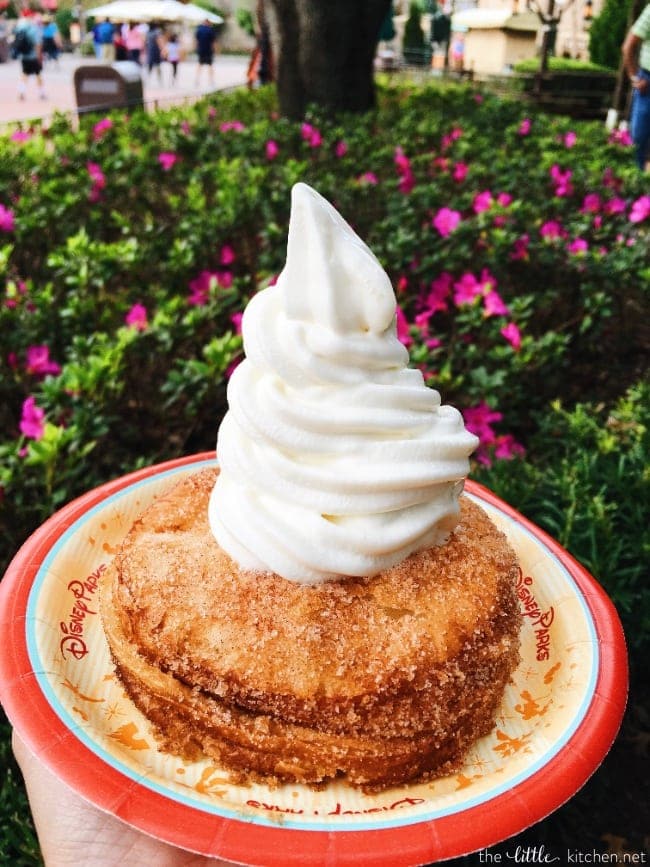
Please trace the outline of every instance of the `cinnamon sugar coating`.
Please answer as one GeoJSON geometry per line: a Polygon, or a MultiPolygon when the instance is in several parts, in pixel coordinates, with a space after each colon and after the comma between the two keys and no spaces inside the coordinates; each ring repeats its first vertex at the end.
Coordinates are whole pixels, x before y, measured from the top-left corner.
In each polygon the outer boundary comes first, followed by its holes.
{"type": "Polygon", "coordinates": [[[310,586],[289,582],[274,574],[242,571],[217,545],[207,523],[207,504],[217,470],[195,472],[153,505],[134,523],[102,585],[102,618],[118,673],[135,703],[156,726],[164,748],[189,758],[209,754],[242,778],[318,783],[344,773],[351,784],[374,788],[450,773],[474,740],[490,731],[505,687],[518,661],[520,616],[515,591],[516,559],[506,540],[480,508],[466,498],[461,499],[461,522],[446,545],[414,554],[395,567],[366,580],[356,578],[310,586]]]}

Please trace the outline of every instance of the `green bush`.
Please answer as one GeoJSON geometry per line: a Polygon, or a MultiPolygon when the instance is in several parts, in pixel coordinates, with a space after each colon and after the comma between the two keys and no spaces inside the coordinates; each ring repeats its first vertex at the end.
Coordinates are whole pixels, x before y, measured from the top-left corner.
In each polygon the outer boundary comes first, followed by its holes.
{"type": "Polygon", "coordinates": [[[593,62],[612,70],[618,69],[621,61],[621,47],[627,31],[629,15],[633,0],[606,0],[599,14],[594,18],[591,24],[589,34],[589,53],[593,62]]]}
{"type": "MultiPolygon", "coordinates": [[[[611,72],[611,68],[606,64],[601,62],[597,62],[592,54],[592,60],[588,61],[558,56],[549,56],[548,61],[548,70],[551,72],[570,72],[593,73],[611,72]]],[[[515,72],[520,73],[533,73],[538,71],[540,63],[539,58],[528,58],[517,63],[514,67],[515,72]]]]}
{"type": "MultiPolygon", "coordinates": [[[[627,146],[607,141],[602,126],[524,114],[521,105],[463,87],[385,88],[376,113],[332,122],[314,114],[304,126],[276,118],[272,91],[233,94],[186,110],[82,119],[79,132],[60,118],[47,130],[19,130],[0,139],[0,184],[5,230],[0,235],[0,276],[6,287],[0,314],[0,489],[0,522],[4,537],[18,543],[55,508],[83,490],[141,464],[213,446],[224,403],[226,372],[242,351],[234,323],[249,296],[283,267],[290,186],[299,179],[312,183],[350,218],[387,268],[399,293],[401,336],[426,378],[448,401],[469,409],[486,404],[503,415],[498,434],[525,445],[538,426],[534,414],[559,397],[568,405],[589,394],[609,400],[640,373],[648,281],[646,198],[627,146]],[[26,407],[43,418],[38,438],[19,431],[26,407]],[[124,322],[134,308],[146,311],[141,325],[124,322]],[[47,360],[29,361],[43,346],[47,360]],[[435,226],[446,215],[457,224],[435,226]]],[[[488,461],[495,448],[487,443],[478,457],[488,461]]],[[[7,544],[0,558],[5,565],[14,547],[7,544]]]]}
{"type": "Polygon", "coordinates": [[[628,644],[647,653],[650,636],[650,597],[647,592],[647,563],[650,556],[650,528],[647,509],[650,498],[650,384],[646,381],[632,387],[612,406],[579,403],[571,409],[563,407],[559,400],[553,402],[548,412],[537,416],[538,428],[529,444],[529,460],[519,462],[517,469],[498,461],[491,467],[477,470],[476,477],[508,501],[517,503],[520,510],[572,552],[603,585],[626,621],[628,644]]]}

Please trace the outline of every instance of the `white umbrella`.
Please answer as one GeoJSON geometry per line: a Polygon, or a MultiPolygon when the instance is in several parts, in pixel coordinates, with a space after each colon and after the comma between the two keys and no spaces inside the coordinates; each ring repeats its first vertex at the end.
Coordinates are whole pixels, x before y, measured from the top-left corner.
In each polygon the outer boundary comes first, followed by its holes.
{"type": "Polygon", "coordinates": [[[129,22],[166,21],[181,21],[198,22],[207,20],[214,24],[223,23],[223,18],[192,3],[183,3],[178,0],[114,0],[112,2],[86,10],[86,14],[98,18],[109,18],[115,21],[129,22]]]}

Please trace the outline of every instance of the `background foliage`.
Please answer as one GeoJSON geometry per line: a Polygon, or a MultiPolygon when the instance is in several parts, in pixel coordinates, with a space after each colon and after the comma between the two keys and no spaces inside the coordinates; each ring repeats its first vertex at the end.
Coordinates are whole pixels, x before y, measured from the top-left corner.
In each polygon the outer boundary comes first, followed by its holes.
{"type": "MultiPolygon", "coordinates": [[[[375,113],[329,121],[314,111],[303,125],[278,118],[272,92],[236,93],[168,112],[83,118],[78,131],[60,117],[47,128],[18,128],[0,139],[0,559],[3,568],[26,536],[57,508],[85,490],[145,464],[214,447],[229,372],[241,357],[240,317],[247,299],[281,270],[285,257],[290,185],[301,179],[330,199],[365,239],[391,275],[399,301],[398,332],[429,383],[465,412],[467,422],[482,438],[472,474],[558,538],[603,583],[622,616],[631,650],[634,689],[631,710],[614,758],[579,797],[532,833],[551,842],[580,835],[581,845],[607,849],[606,831],[640,849],[648,780],[640,772],[648,721],[640,659],[648,650],[650,612],[643,568],[648,556],[649,410],[647,374],[650,200],[624,134],[608,135],[601,125],[551,118],[469,87],[385,87],[375,113]],[[632,775],[635,786],[622,786],[616,808],[608,795],[619,768],[632,775]]],[[[35,846],[9,752],[6,725],[0,751],[0,850],[12,864],[35,864],[35,846]]]]}
{"type": "Polygon", "coordinates": [[[589,55],[594,63],[600,64],[614,70],[618,69],[621,57],[621,47],[627,31],[629,15],[633,0],[605,0],[601,12],[592,21],[589,32],[589,55]]]}

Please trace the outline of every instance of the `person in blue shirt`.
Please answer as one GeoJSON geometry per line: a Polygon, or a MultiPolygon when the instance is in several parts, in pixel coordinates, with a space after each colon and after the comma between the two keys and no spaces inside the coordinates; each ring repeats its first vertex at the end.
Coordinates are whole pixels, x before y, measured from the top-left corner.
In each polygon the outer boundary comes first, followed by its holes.
{"type": "Polygon", "coordinates": [[[114,26],[107,18],[98,25],[97,34],[97,40],[100,46],[101,55],[101,59],[112,63],[115,59],[114,36],[114,26]]]}
{"type": "Polygon", "coordinates": [[[20,100],[25,100],[27,91],[27,85],[30,77],[35,77],[41,99],[46,99],[42,76],[42,31],[33,18],[31,11],[27,9],[23,11],[14,31],[14,39],[13,43],[16,57],[21,62],[21,80],[19,84],[18,96],[20,100]]]}
{"type": "Polygon", "coordinates": [[[42,41],[43,55],[49,59],[58,63],[58,59],[62,43],[60,33],[57,24],[50,16],[45,16],[43,20],[42,41]]]}
{"type": "Polygon", "coordinates": [[[198,86],[200,81],[201,69],[207,66],[210,85],[213,86],[214,82],[213,63],[216,38],[216,30],[209,20],[206,19],[198,26],[195,34],[198,60],[196,79],[196,86],[198,86]]]}

